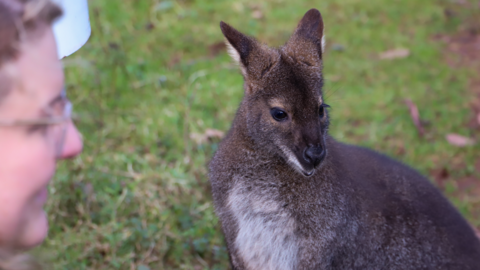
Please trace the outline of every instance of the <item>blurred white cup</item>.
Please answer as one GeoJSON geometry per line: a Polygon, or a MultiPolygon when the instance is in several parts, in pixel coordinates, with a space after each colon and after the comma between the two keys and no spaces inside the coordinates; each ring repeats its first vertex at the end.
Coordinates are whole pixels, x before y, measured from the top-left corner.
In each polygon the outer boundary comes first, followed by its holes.
{"type": "Polygon", "coordinates": [[[59,60],[70,55],[81,48],[86,43],[90,36],[91,32],[91,28],[89,19],[88,6],[87,0],[51,0],[63,9],[63,14],[61,18],[57,19],[53,25],[53,29],[58,49],[58,54],[59,60]]]}

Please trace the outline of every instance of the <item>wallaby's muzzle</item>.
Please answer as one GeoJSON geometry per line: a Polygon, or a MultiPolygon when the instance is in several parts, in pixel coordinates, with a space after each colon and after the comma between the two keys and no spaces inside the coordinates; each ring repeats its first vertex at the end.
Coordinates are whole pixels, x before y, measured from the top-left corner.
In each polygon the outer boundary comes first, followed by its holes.
{"type": "Polygon", "coordinates": [[[309,147],[305,148],[303,157],[305,161],[311,164],[314,168],[318,166],[325,156],[325,151],[323,147],[321,146],[311,146],[313,147],[309,147]]]}
{"type": "Polygon", "coordinates": [[[321,163],[324,159],[326,155],[325,148],[321,145],[316,146],[308,146],[304,148],[302,152],[301,152],[296,155],[299,162],[298,163],[292,162],[292,165],[301,171],[304,175],[308,177],[313,175],[316,169],[321,163]]]}

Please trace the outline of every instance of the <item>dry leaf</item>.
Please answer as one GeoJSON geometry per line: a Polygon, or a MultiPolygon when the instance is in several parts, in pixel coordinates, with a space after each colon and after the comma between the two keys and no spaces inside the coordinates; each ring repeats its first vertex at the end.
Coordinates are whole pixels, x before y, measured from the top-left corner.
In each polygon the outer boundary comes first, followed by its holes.
{"type": "Polygon", "coordinates": [[[473,139],[456,134],[447,134],[446,137],[447,141],[451,144],[457,146],[462,147],[470,145],[472,145],[475,143],[473,139]]]}
{"type": "Polygon", "coordinates": [[[389,50],[384,52],[380,54],[379,58],[385,60],[395,59],[399,58],[403,58],[407,57],[410,53],[409,49],[399,48],[397,49],[389,50]]]}
{"type": "Polygon", "coordinates": [[[416,105],[409,99],[406,99],[405,102],[409,108],[410,114],[413,121],[418,131],[420,136],[423,136],[424,134],[424,130],[422,125],[421,122],[418,109],[416,105]]]}
{"type": "Polygon", "coordinates": [[[209,138],[219,138],[219,139],[223,138],[224,134],[224,132],[219,130],[213,129],[207,129],[205,132],[205,136],[207,136],[209,138]]]}
{"type": "Polygon", "coordinates": [[[252,17],[255,19],[259,19],[263,18],[263,14],[260,10],[256,10],[252,12],[252,17]]]}
{"type": "Polygon", "coordinates": [[[478,238],[480,239],[480,227],[478,228],[472,225],[471,226],[471,227],[478,238]]]}
{"type": "Polygon", "coordinates": [[[206,131],[202,134],[196,133],[192,133],[190,136],[191,139],[194,140],[197,144],[201,144],[207,142],[209,139],[214,138],[222,139],[224,136],[224,132],[219,130],[213,129],[206,129],[206,131]]]}
{"type": "Polygon", "coordinates": [[[477,115],[477,121],[480,126],[480,113],[478,114],[477,115]]]}

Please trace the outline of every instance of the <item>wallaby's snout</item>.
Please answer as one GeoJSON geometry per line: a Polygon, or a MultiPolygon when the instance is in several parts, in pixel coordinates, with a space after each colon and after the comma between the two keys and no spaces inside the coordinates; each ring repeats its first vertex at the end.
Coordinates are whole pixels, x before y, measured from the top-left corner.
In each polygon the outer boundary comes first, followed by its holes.
{"type": "MultiPolygon", "coordinates": [[[[326,155],[326,150],[324,145],[322,144],[315,145],[309,144],[297,155],[300,164],[297,168],[307,177],[312,176],[317,168],[323,161],[326,155]]],[[[294,162],[292,165],[296,165],[294,162]]]]}
{"type": "Polygon", "coordinates": [[[325,156],[325,148],[320,145],[318,146],[312,146],[305,148],[303,157],[305,161],[311,164],[314,168],[318,166],[325,156]]]}

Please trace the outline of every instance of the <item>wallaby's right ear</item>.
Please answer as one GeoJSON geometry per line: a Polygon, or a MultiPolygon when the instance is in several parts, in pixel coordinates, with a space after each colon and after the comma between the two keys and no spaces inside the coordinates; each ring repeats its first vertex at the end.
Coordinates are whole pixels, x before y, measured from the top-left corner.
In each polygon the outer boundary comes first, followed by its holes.
{"type": "Polygon", "coordinates": [[[321,59],[324,51],[325,44],[324,29],[324,25],[322,17],[320,13],[317,9],[310,9],[304,16],[298,24],[293,34],[287,43],[286,50],[290,54],[298,57],[303,56],[304,59],[309,59],[309,62],[316,62],[321,59]],[[315,53],[318,57],[312,57],[315,53]]]}
{"type": "Polygon", "coordinates": [[[220,23],[220,27],[226,39],[226,43],[228,52],[233,59],[240,65],[243,75],[246,76],[246,70],[248,66],[248,56],[253,49],[255,41],[241,33],[226,23],[222,21],[220,23]]]}
{"type": "Polygon", "coordinates": [[[322,17],[320,12],[316,9],[310,9],[304,16],[299,23],[295,32],[295,35],[303,37],[311,40],[315,42],[319,42],[320,52],[323,53],[325,44],[324,29],[324,25],[322,17]]]}

